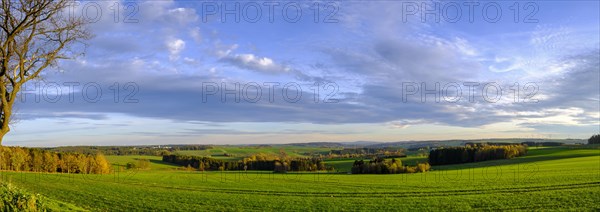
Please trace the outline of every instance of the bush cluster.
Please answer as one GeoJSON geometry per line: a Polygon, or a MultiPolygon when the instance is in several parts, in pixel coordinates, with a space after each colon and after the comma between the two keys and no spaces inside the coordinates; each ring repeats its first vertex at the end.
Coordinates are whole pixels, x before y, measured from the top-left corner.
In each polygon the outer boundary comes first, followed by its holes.
{"type": "Polygon", "coordinates": [[[403,166],[401,161],[396,159],[386,160],[383,158],[377,158],[367,162],[360,160],[356,160],[353,165],[351,171],[354,174],[393,174],[406,173],[425,172],[430,170],[430,166],[428,163],[418,164],[415,166],[403,166]]]}
{"type": "Polygon", "coordinates": [[[0,183],[0,211],[46,211],[47,209],[46,205],[44,201],[40,195],[35,195],[27,192],[27,191],[17,188],[10,184],[0,183]]]}

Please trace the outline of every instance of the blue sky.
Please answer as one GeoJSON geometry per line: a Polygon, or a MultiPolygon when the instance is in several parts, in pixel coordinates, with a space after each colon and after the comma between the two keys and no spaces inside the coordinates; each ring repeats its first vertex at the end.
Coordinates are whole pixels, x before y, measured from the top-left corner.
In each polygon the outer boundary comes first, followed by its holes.
{"type": "Polygon", "coordinates": [[[77,13],[87,10],[88,17],[96,17],[90,10],[103,11],[89,27],[96,36],[87,42],[85,54],[74,60],[60,62],[58,67],[46,71],[42,81],[30,83],[16,107],[16,117],[5,140],[6,145],[38,146],[170,144],[179,143],[210,144],[233,144],[368,140],[375,141],[499,138],[585,138],[600,131],[600,57],[600,7],[598,1],[474,2],[472,17],[464,1],[410,1],[278,2],[271,15],[267,2],[162,1],[85,1],[72,9],[77,13]],[[239,23],[232,14],[221,17],[221,10],[234,8],[239,3],[239,23]],[[432,8],[439,10],[425,15],[422,21],[421,11],[432,8]],[[315,23],[315,5],[320,6],[318,19],[315,23]],[[115,18],[114,5],[120,7],[120,15],[115,18]],[[252,19],[258,14],[262,18],[254,23],[252,19]],[[295,21],[296,11],[302,12],[295,21]]]}

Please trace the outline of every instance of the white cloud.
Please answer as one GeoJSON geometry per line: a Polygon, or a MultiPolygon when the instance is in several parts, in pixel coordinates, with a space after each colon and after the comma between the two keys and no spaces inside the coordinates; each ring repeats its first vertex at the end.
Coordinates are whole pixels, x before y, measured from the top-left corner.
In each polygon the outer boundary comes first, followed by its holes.
{"type": "Polygon", "coordinates": [[[405,129],[411,126],[416,125],[427,124],[428,122],[424,120],[420,119],[413,119],[409,120],[393,121],[388,123],[392,129],[405,129]]]}
{"type": "Polygon", "coordinates": [[[199,27],[195,27],[190,30],[190,37],[192,37],[192,38],[195,42],[200,43],[202,42],[202,35],[200,31],[200,28],[199,27]]]}
{"type": "Polygon", "coordinates": [[[186,57],[183,58],[183,59],[185,63],[190,64],[195,64],[196,62],[196,60],[192,58],[186,57]]]}
{"type": "Polygon", "coordinates": [[[237,44],[230,45],[228,46],[224,46],[217,43],[215,49],[215,53],[218,58],[223,58],[228,56],[235,50],[240,46],[237,44]]]}
{"type": "Polygon", "coordinates": [[[453,43],[456,49],[461,53],[468,56],[476,56],[478,53],[476,49],[472,46],[470,44],[468,41],[468,40],[462,38],[456,37],[458,38],[455,38],[453,43]]]}
{"type": "Polygon", "coordinates": [[[166,44],[170,54],[169,57],[170,60],[177,60],[179,57],[180,52],[185,49],[185,41],[184,41],[180,39],[172,39],[168,41],[167,42],[166,44]]]}
{"type": "Polygon", "coordinates": [[[257,56],[253,54],[236,54],[234,55],[229,55],[223,58],[223,60],[241,68],[247,69],[263,73],[275,74],[282,73],[289,73],[292,69],[285,65],[276,63],[270,58],[257,56]]]}
{"type": "MultiPolygon", "coordinates": [[[[193,8],[184,8],[172,1],[140,2],[140,24],[113,24],[113,17],[108,16],[101,26],[93,25],[97,37],[90,41],[89,60],[68,69],[62,77],[69,80],[78,79],[83,82],[102,79],[109,86],[115,81],[132,80],[140,85],[140,105],[116,105],[111,101],[91,105],[51,104],[47,109],[41,105],[25,106],[24,111],[63,111],[65,116],[77,116],[73,112],[100,113],[113,112],[162,119],[227,122],[231,121],[250,122],[275,121],[309,123],[382,123],[387,127],[402,129],[412,126],[409,132],[422,125],[433,124],[473,127],[483,125],[495,129],[516,130],[520,127],[550,123],[565,126],[598,125],[598,50],[586,55],[577,55],[575,50],[584,44],[591,48],[597,48],[597,39],[573,39],[581,33],[540,29],[529,38],[498,40],[461,34],[448,36],[422,29],[419,23],[398,24],[398,7],[383,7],[379,5],[368,5],[365,13],[360,13],[365,4],[356,2],[358,10],[345,18],[353,21],[340,40],[325,36],[318,31],[304,42],[313,44],[316,36],[328,38],[326,45],[313,45],[326,49],[316,54],[316,60],[306,59],[312,49],[301,52],[284,51],[261,37],[245,36],[234,27],[216,33],[220,26],[197,27],[197,15],[193,8]],[[352,83],[351,90],[340,87],[340,93],[349,98],[341,98],[339,104],[284,104],[222,104],[218,100],[205,105],[193,96],[202,96],[198,91],[202,81],[245,80],[284,79],[305,77],[311,70],[340,83],[352,83]],[[500,102],[492,104],[472,104],[463,99],[456,104],[416,103],[404,103],[401,99],[401,82],[410,81],[440,82],[491,81],[511,85],[515,83],[540,82],[540,92],[535,96],[540,102],[535,104],[513,104],[511,94],[505,94],[500,102]],[[186,73],[194,76],[169,74],[190,67],[195,68],[186,73]],[[166,88],[156,87],[166,79],[172,83],[166,88]],[[164,112],[164,108],[184,108],[180,110],[164,112]],[[69,70],[83,70],[74,75],[69,70]],[[307,69],[315,64],[319,64],[319,68],[307,69]],[[251,70],[243,74],[237,69],[251,70]],[[323,53],[331,57],[321,57],[323,53]],[[254,73],[272,74],[268,76],[254,73]],[[222,43],[241,43],[231,45],[222,43]]],[[[272,31],[287,37],[291,32],[272,31]]],[[[295,37],[284,42],[295,43],[295,37]]],[[[312,101],[308,92],[304,97],[312,101]]],[[[463,89],[463,98],[468,94],[463,89]]]]}

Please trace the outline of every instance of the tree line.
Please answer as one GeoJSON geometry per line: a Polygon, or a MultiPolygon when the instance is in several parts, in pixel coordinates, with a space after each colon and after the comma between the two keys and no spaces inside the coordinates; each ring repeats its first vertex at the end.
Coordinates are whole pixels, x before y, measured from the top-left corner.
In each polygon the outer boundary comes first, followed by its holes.
{"type": "Polygon", "coordinates": [[[600,144],[600,134],[595,134],[597,135],[592,135],[588,140],[588,144],[600,144]]]}
{"type": "Polygon", "coordinates": [[[283,158],[271,156],[258,156],[254,155],[239,161],[228,161],[207,157],[183,155],[177,155],[174,154],[170,155],[164,155],[162,161],[188,167],[202,171],[220,171],[243,170],[257,170],[283,172],[292,171],[314,171],[325,170],[327,168],[322,160],[317,158],[283,158]]]}
{"type": "Polygon", "coordinates": [[[0,170],[22,171],[43,172],[52,173],[56,172],[61,173],[74,173],[97,174],[106,174],[110,172],[110,167],[109,163],[101,153],[93,154],[71,153],[60,153],[44,150],[32,148],[0,146],[0,170]]]}
{"type": "Polygon", "coordinates": [[[467,145],[463,147],[450,147],[434,149],[430,151],[428,160],[430,165],[438,165],[455,164],[475,162],[490,160],[504,159],[508,159],[525,155],[527,151],[526,145],[501,145],[501,146],[482,144],[475,144],[473,145],[467,145]]]}
{"type": "Polygon", "coordinates": [[[400,148],[385,147],[379,148],[373,148],[364,147],[360,148],[350,148],[336,149],[330,150],[329,154],[341,155],[348,154],[402,154],[402,153],[404,149],[400,148]]]}
{"type": "Polygon", "coordinates": [[[564,143],[558,142],[548,142],[550,141],[545,142],[541,142],[527,141],[528,142],[523,142],[520,144],[525,145],[532,147],[537,146],[537,147],[542,146],[548,146],[546,147],[555,146],[560,146],[564,145],[564,143]]]}
{"type": "MultiPolygon", "coordinates": [[[[405,150],[401,148],[346,148],[339,150],[330,150],[328,154],[324,156],[329,159],[344,158],[391,158],[406,157],[405,150]]],[[[322,155],[318,155],[322,157],[322,155]]]]}
{"type": "Polygon", "coordinates": [[[355,160],[351,169],[351,174],[392,174],[409,173],[424,172],[429,171],[431,167],[428,163],[420,163],[415,166],[403,166],[401,160],[397,160],[393,157],[390,161],[383,158],[376,158],[367,162],[363,160],[355,160]]]}
{"type": "Polygon", "coordinates": [[[158,148],[147,146],[138,147],[130,146],[65,146],[61,147],[46,148],[46,150],[55,152],[68,153],[74,152],[86,154],[92,154],[101,153],[105,155],[143,155],[160,156],[166,154],[171,154],[169,149],[158,148]]]}
{"type": "Polygon", "coordinates": [[[45,148],[45,150],[56,152],[75,152],[87,154],[92,154],[101,153],[105,155],[144,155],[159,156],[171,154],[176,151],[185,150],[203,150],[212,149],[214,146],[206,145],[159,145],[155,146],[69,146],[59,147],[45,148]]]}

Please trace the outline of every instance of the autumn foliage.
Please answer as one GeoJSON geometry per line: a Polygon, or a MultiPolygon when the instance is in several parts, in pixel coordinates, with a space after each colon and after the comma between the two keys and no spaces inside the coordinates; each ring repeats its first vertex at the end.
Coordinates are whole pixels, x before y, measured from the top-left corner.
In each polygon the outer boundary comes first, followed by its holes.
{"type": "Polygon", "coordinates": [[[63,173],[73,173],[96,174],[106,174],[110,172],[110,167],[108,162],[102,154],[61,153],[59,153],[38,149],[19,147],[12,147],[0,146],[0,170],[23,171],[41,172],[52,173],[56,172],[63,173]]]}

